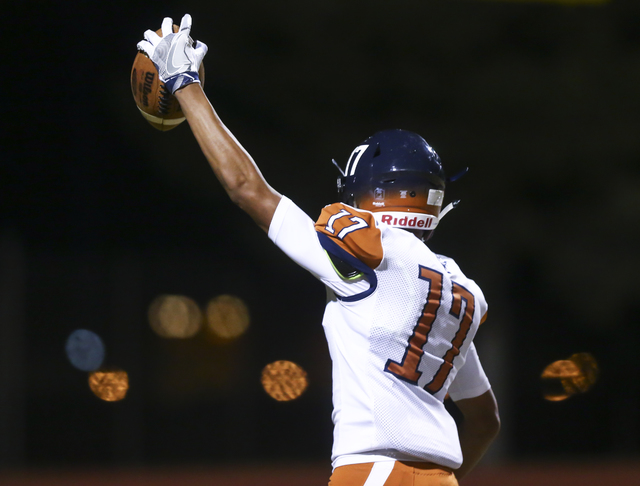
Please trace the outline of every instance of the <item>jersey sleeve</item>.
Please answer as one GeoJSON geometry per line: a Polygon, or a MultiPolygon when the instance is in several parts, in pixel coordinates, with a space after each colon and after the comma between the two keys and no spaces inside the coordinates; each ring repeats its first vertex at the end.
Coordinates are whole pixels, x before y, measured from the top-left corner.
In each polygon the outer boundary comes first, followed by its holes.
{"type": "Polygon", "coordinates": [[[311,273],[340,296],[350,296],[357,295],[370,288],[369,283],[363,279],[357,279],[345,280],[338,274],[325,250],[321,244],[312,219],[289,199],[283,196],[275,212],[268,231],[269,238],[291,259],[311,273]]]}
{"type": "Polygon", "coordinates": [[[455,377],[448,391],[449,395],[454,402],[459,400],[477,397],[489,390],[491,386],[489,381],[480,362],[474,343],[471,343],[466,357],[466,361],[455,377]]]}
{"type": "Polygon", "coordinates": [[[378,268],[383,258],[383,252],[381,232],[376,224],[372,213],[354,208],[341,203],[335,203],[324,207],[315,225],[316,230],[321,236],[321,243],[328,240],[335,244],[325,246],[337,246],[364,264],[371,269],[378,268]]]}

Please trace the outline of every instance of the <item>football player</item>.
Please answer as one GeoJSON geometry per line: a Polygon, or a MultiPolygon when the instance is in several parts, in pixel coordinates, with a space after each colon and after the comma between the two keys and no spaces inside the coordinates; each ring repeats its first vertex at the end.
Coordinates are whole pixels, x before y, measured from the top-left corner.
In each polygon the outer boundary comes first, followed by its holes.
{"type": "Polygon", "coordinates": [[[433,253],[425,244],[448,208],[442,209],[447,180],[439,157],[421,136],[404,130],[382,130],[354,148],[338,185],[342,200],[324,207],[315,222],[292,201],[274,190],[264,179],[254,161],[218,117],[199,84],[198,69],[208,47],[190,38],[191,17],[185,14],[178,33],[172,33],[172,19],[164,18],[161,38],[149,29],[138,46],[156,64],[161,79],[178,99],[192,131],[212,169],[233,202],[248,214],[289,257],[327,285],[328,296],[323,323],[332,361],[334,438],[330,486],[454,485],[475,466],[499,431],[497,404],[472,341],[488,310],[481,288],[465,276],[453,259],[433,253]],[[449,395],[464,416],[459,429],[443,403],[449,395]]]}

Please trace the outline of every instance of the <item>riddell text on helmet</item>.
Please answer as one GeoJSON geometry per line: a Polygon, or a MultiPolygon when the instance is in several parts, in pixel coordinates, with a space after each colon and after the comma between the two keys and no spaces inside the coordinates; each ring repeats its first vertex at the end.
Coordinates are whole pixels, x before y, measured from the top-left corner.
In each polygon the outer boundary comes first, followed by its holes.
{"type": "Polygon", "coordinates": [[[380,221],[385,224],[400,227],[421,228],[428,229],[432,227],[435,218],[431,215],[425,215],[415,216],[407,215],[400,217],[394,216],[390,214],[382,214],[380,217],[380,221]]]}

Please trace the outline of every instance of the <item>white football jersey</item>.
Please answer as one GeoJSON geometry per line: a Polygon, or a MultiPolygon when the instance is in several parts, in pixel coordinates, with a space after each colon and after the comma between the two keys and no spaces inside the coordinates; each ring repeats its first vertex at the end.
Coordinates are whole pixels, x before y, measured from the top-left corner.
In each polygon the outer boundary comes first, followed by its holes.
{"type": "Polygon", "coordinates": [[[454,400],[478,396],[491,388],[471,342],[487,311],[487,304],[479,287],[464,275],[452,259],[436,254],[410,232],[376,223],[372,213],[338,203],[325,207],[316,223],[284,196],[277,209],[269,229],[269,237],[296,262],[311,272],[326,285],[328,297],[323,324],[333,364],[333,403],[334,441],[332,458],[334,467],[355,463],[388,460],[427,461],[455,469],[462,464],[462,456],[455,422],[442,403],[448,392],[454,400]]]}

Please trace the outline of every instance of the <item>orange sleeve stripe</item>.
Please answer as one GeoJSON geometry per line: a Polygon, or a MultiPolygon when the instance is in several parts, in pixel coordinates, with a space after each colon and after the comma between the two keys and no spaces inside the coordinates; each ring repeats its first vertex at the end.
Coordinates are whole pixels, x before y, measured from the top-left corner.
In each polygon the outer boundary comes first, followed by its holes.
{"type": "Polygon", "coordinates": [[[335,203],[323,208],[320,216],[315,224],[315,230],[331,238],[336,244],[372,269],[377,268],[381,263],[383,256],[381,233],[376,224],[372,214],[367,212],[362,212],[341,203],[335,203]]]}
{"type": "Polygon", "coordinates": [[[488,312],[485,312],[485,313],[481,319],[480,324],[482,324],[486,321],[488,314],[488,312]]]}

